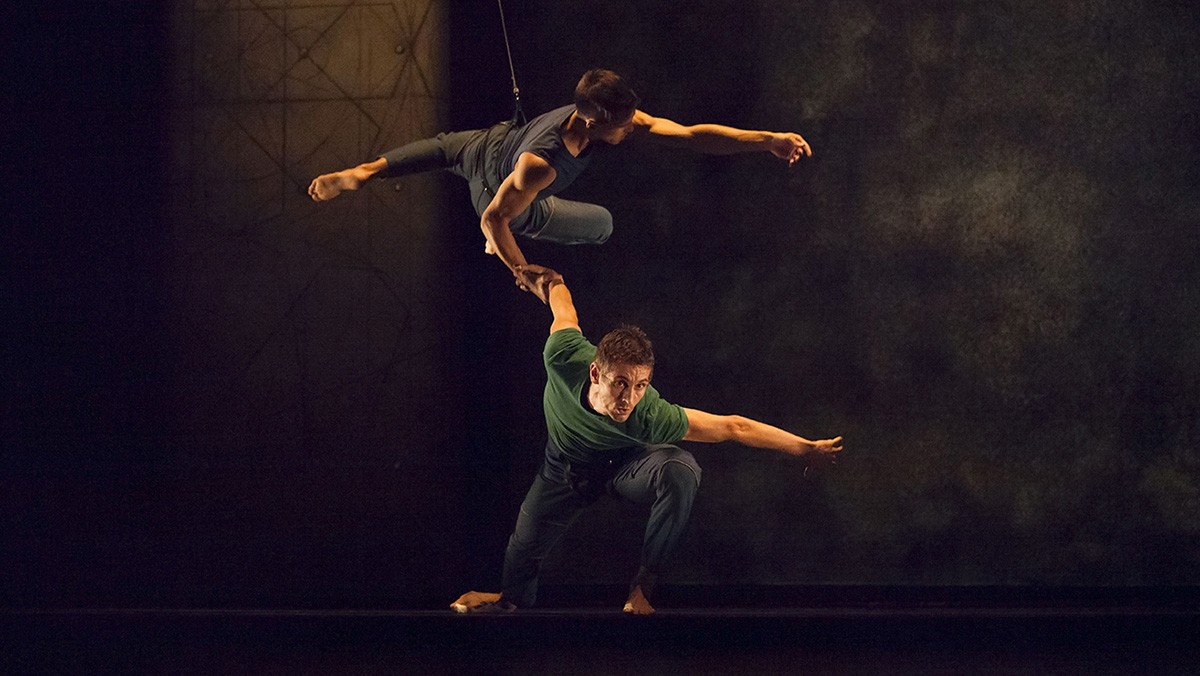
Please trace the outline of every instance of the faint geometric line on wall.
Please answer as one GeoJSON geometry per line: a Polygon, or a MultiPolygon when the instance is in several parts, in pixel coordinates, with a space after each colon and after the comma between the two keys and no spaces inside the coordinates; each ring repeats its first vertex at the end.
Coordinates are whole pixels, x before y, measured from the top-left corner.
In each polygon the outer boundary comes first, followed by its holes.
{"type": "MultiPolygon", "coordinates": [[[[322,397],[349,381],[385,383],[412,371],[407,364],[429,352],[425,313],[417,287],[420,273],[403,259],[380,263],[371,252],[381,235],[387,254],[399,251],[394,241],[416,242],[411,202],[377,189],[317,211],[303,193],[314,166],[328,164],[330,155],[360,155],[378,150],[384,137],[427,135],[441,96],[431,75],[437,67],[425,55],[437,49],[439,22],[433,18],[437,3],[414,0],[407,2],[202,2],[192,2],[189,69],[186,76],[188,135],[191,230],[181,252],[217,247],[238,258],[250,247],[269,253],[269,273],[228,279],[232,289],[250,282],[275,296],[275,312],[261,302],[224,304],[219,300],[202,300],[205,315],[237,327],[238,341],[220,352],[236,360],[220,370],[235,381],[262,378],[251,371],[280,365],[299,378],[310,395],[322,397]],[[340,311],[348,321],[374,322],[374,333],[362,347],[371,350],[345,372],[307,372],[305,351],[357,339],[357,328],[327,319],[340,311]],[[383,213],[389,227],[376,231],[370,224],[383,213]],[[280,362],[280,350],[296,354],[293,366],[280,362]],[[255,367],[269,348],[275,353],[255,367]]],[[[240,275],[244,272],[218,270],[222,258],[215,256],[199,274],[240,275]]],[[[302,401],[279,399],[276,406],[290,409],[302,401]]]]}
{"type": "MultiPolygon", "coordinates": [[[[393,306],[399,311],[400,320],[396,325],[397,336],[404,334],[411,324],[412,311],[404,300],[380,273],[380,269],[370,266],[361,266],[326,263],[309,274],[302,287],[295,292],[288,307],[276,318],[271,330],[259,340],[246,358],[241,370],[243,375],[249,372],[267,346],[276,340],[287,324],[294,318],[299,306],[324,273],[331,270],[343,270],[365,272],[373,276],[395,301],[393,306]]],[[[385,374],[394,366],[397,358],[398,347],[394,344],[391,354],[378,369],[385,374]]]]}
{"type": "Polygon", "coordinates": [[[198,159],[192,163],[192,181],[197,189],[191,209],[206,223],[226,232],[231,232],[229,225],[237,226],[231,231],[245,233],[264,223],[281,217],[285,210],[281,191],[303,179],[290,175],[282,154],[283,139],[279,137],[274,116],[262,107],[241,106],[236,108],[221,107],[208,110],[206,115],[193,114],[193,155],[198,159]],[[281,188],[268,188],[268,184],[277,184],[281,188]]]}
{"type": "Polygon", "coordinates": [[[397,97],[409,73],[414,81],[404,95],[438,98],[428,73],[417,56],[422,40],[437,39],[428,35],[427,27],[434,4],[362,2],[337,5],[328,4],[286,8],[261,6],[221,10],[193,10],[193,103],[255,103],[271,101],[353,100],[397,97]],[[375,83],[370,80],[372,60],[386,58],[394,62],[375,83]],[[327,38],[332,30],[350,30],[357,39],[329,42],[327,38]],[[354,59],[339,58],[350,44],[359,51],[354,59]],[[355,68],[336,72],[330,62],[355,64],[355,68]],[[206,30],[213,34],[201,51],[196,43],[206,30]],[[305,94],[290,88],[277,92],[291,77],[305,94]],[[294,72],[310,66],[314,72],[305,77],[294,72]],[[230,78],[238,85],[232,97],[228,95],[230,78]],[[235,33],[232,47],[227,45],[230,31],[235,33]],[[277,54],[265,54],[267,48],[278,49],[277,54]],[[342,26],[350,20],[356,24],[348,28],[342,26]],[[206,81],[205,73],[214,75],[206,81]]]}
{"type": "MultiPolygon", "coordinates": [[[[403,91],[404,99],[419,98],[437,100],[427,72],[420,62],[418,46],[426,37],[434,4],[362,2],[339,4],[256,3],[230,8],[228,2],[214,10],[211,3],[197,2],[194,6],[193,37],[193,108],[269,105],[273,103],[293,104],[305,101],[342,101],[354,106],[360,119],[368,122],[373,129],[369,146],[376,149],[388,126],[362,105],[369,100],[393,100],[403,91]],[[332,71],[329,54],[320,64],[314,50],[326,44],[331,31],[348,22],[352,16],[353,39],[334,40],[337,44],[358,44],[359,53],[340,61],[355,63],[352,74],[332,71]],[[371,56],[390,51],[388,58],[396,62],[385,68],[383,81],[391,84],[383,88],[373,83],[371,56]],[[310,86],[317,79],[332,87],[336,95],[320,95],[322,88],[310,86]],[[205,85],[205,71],[219,72],[217,79],[205,85]],[[297,69],[312,66],[308,78],[296,76],[297,69]],[[222,36],[233,39],[234,47],[219,47],[222,36]],[[276,58],[250,58],[277,49],[276,58]],[[392,50],[384,50],[380,45],[402,43],[392,50]],[[221,94],[234,89],[234,96],[221,94]],[[214,54],[227,55],[220,61],[214,54]],[[391,31],[379,32],[381,26],[391,31]]],[[[284,130],[283,146],[277,152],[248,132],[249,138],[275,159],[285,183],[280,194],[292,189],[303,191],[308,177],[288,176],[286,121],[280,128],[284,130]]],[[[230,120],[240,124],[238,114],[230,113],[230,120]]],[[[278,109],[286,116],[287,106],[278,109]]]]}

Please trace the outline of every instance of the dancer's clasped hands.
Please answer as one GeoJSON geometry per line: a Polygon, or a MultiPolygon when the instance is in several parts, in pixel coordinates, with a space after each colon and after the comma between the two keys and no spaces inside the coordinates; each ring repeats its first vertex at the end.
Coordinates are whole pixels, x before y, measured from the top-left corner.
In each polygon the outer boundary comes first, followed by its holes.
{"type": "Polygon", "coordinates": [[[533,264],[518,265],[514,270],[515,284],[521,289],[532,293],[545,304],[549,304],[549,296],[551,283],[564,281],[562,275],[553,269],[544,266],[533,264]]]}

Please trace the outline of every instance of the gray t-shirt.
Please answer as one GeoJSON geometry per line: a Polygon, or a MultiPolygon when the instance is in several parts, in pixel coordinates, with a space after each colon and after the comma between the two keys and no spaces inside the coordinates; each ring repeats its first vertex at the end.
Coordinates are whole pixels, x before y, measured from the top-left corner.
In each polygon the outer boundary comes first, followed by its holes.
{"type": "Polygon", "coordinates": [[[508,175],[512,172],[520,155],[528,152],[546,160],[556,170],[556,177],[553,183],[537,195],[535,201],[543,200],[564,190],[587,168],[594,153],[602,144],[589,144],[578,157],[572,155],[566,147],[562,137],[564,125],[576,108],[572,104],[555,109],[534,118],[523,126],[515,127],[506,122],[488,129],[482,138],[482,151],[486,180],[489,188],[494,192],[508,175]]]}

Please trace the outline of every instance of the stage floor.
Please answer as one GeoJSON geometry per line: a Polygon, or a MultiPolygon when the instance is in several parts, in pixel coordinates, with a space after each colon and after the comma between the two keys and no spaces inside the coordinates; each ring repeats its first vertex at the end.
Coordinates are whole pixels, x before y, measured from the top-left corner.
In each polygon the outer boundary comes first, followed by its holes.
{"type": "Polygon", "coordinates": [[[76,609],[0,611],[4,673],[422,673],[731,674],[735,673],[902,674],[1192,674],[1200,660],[1200,614],[1194,609],[1174,607],[875,607],[747,608],[665,608],[650,618],[627,617],[616,608],[559,608],[521,611],[509,615],[473,616],[430,610],[325,610],[76,609]]]}

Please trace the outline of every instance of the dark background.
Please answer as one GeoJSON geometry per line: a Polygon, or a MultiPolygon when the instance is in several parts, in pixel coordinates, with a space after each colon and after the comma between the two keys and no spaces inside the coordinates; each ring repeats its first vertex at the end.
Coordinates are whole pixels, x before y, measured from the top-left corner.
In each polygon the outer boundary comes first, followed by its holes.
{"type": "MultiPolygon", "coordinates": [[[[526,246],[529,259],[559,268],[570,280],[585,331],[594,340],[621,320],[642,324],[657,344],[656,386],[674,403],[773,422],[810,438],[844,434],[848,450],[836,470],[804,480],[800,462],[731,444],[692,448],[706,473],[690,528],[665,582],[701,585],[779,585],[1176,587],[1200,583],[1200,330],[1197,9],[1184,2],[743,2],[511,2],[506,7],[518,79],[530,115],[564,103],[582,70],[601,64],[631,76],[648,112],[676,120],[802,132],[817,154],[792,170],[765,154],[708,158],[632,143],[613,149],[566,196],[607,205],[617,230],[602,248],[526,246]]],[[[508,68],[494,3],[353,2],[335,3],[56,4],[4,17],[15,37],[5,48],[3,437],[0,449],[0,598],[6,606],[439,607],[467,588],[496,587],[504,543],[542,449],[540,352],[550,315],[487,257],[462,185],[445,176],[406,177],[315,206],[302,193],[311,177],[440,130],[481,127],[510,115],[508,68]]],[[[623,584],[635,569],[644,513],[610,502],[585,515],[548,563],[543,579],[550,584],[623,584]]]]}

